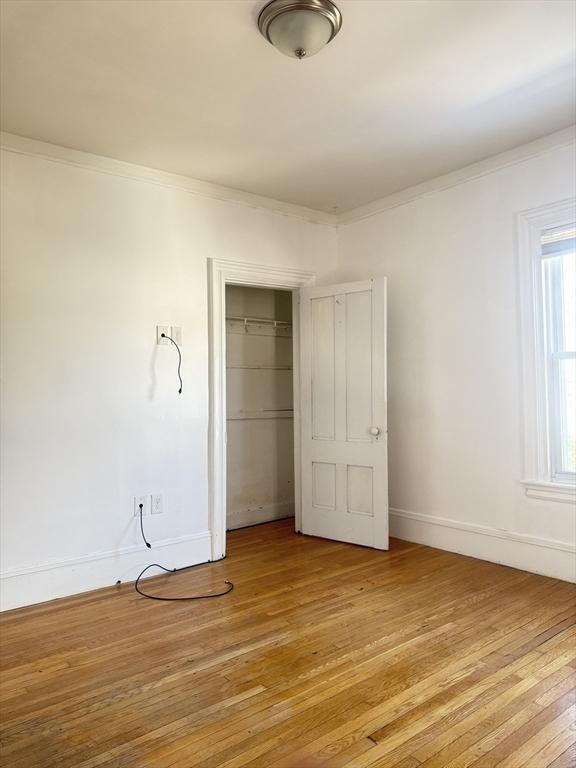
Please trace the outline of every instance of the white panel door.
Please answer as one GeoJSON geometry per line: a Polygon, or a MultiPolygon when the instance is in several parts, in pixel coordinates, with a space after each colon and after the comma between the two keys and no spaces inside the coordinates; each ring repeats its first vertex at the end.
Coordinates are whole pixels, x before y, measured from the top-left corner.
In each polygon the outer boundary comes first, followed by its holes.
{"type": "Polygon", "coordinates": [[[386,283],[384,277],[360,282],[300,290],[300,347],[301,445],[302,533],[384,549],[388,548],[387,418],[386,373],[386,283]]]}

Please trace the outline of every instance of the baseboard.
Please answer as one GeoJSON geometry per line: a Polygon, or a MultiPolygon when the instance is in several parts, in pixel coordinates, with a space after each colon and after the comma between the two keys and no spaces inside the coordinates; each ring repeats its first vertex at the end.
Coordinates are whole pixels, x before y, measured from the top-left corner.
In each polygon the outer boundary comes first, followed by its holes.
{"type": "Polygon", "coordinates": [[[228,530],[232,530],[253,525],[272,521],[294,516],[294,501],[273,504],[246,510],[237,510],[228,512],[226,524],[228,530]]]}
{"type": "Polygon", "coordinates": [[[526,534],[505,531],[435,516],[421,514],[399,509],[390,509],[390,533],[393,537],[497,563],[570,582],[576,582],[576,546],[571,543],[536,537],[526,534]]]}
{"type": "MultiPolygon", "coordinates": [[[[177,568],[209,561],[211,557],[211,534],[206,532],[156,542],[151,551],[142,545],[123,548],[118,550],[85,555],[78,558],[47,562],[23,568],[6,569],[0,572],[0,610],[7,610],[69,596],[122,582],[135,580],[140,571],[149,563],[159,561],[169,567],[177,568]]],[[[157,575],[151,569],[149,576],[157,575]]]]}
{"type": "MultiPolygon", "coordinates": [[[[394,537],[576,583],[576,546],[570,543],[536,537],[398,509],[390,509],[390,533],[394,537]]],[[[114,551],[90,554],[78,558],[47,562],[22,568],[6,569],[0,572],[0,603],[2,611],[47,601],[113,585],[118,581],[133,581],[144,566],[156,559],[146,547],[138,545],[114,551]]],[[[176,568],[209,561],[211,557],[211,534],[207,531],[155,543],[153,551],[161,554],[163,563],[176,568]]],[[[241,527],[288,517],[294,514],[294,504],[286,503],[236,513],[232,524],[241,527]]]]}

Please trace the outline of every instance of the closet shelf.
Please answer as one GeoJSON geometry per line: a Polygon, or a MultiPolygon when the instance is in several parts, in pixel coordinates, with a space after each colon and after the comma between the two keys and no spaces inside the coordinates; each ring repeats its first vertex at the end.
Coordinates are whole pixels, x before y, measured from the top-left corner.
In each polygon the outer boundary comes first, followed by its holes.
{"type": "Polygon", "coordinates": [[[292,326],[290,322],[265,318],[229,316],[226,319],[226,330],[227,334],[257,336],[270,336],[280,338],[292,338],[292,326]]]}
{"type": "Polygon", "coordinates": [[[289,321],[285,321],[267,318],[250,317],[234,316],[227,316],[226,319],[228,321],[240,321],[246,324],[247,323],[268,324],[276,326],[291,327],[292,323],[289,321]]]}
{"type": "Polygon", "coordinates": [[[293,418],[293,409],[263,409],[256,411],[249,411],[229,412],[227,415],[227,420],[232,421],[243,420],[266,419],[282,419],[293,418]]]}
{"type": "Polygon", "coordinates": [[[227,329],[227,335],[230,336],[253,337],[264,337],[280,339],[292,339],[291,327],[282,327],[264,326],[260,327],[260,332],[256,332],[251,329],[257,326],[245,325],[247,326],[241,326],[242,331],[227,329]],[[264,332],[269,329],[268,333],[264,332]]]}
{"type": "Polygon", "coordinates": [[[226,368],[236,370],[261,370],[284,371],[291,371],[293,370],[292,366],[286,365],[258,365],[254,366],[242,365],[227,365],[226,368]]]}

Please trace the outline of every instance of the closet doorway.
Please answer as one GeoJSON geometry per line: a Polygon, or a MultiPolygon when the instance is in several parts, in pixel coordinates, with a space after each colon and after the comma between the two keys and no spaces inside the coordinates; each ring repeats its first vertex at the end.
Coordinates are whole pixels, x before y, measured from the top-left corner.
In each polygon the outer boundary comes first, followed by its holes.
{"type": "Polygon", "coordinates": [[[226,555],[227,501],[227,424],[227,326],[226,317],[231,315],[226,305],[226,290],[228,286],[246,286],[252,288],[277,290],[289,293],[292,298],[292,346],[293,432],[294,460],[292,465],[294,496],[294,510],[295,530],[301,530],[300,378],[300,344],[299,291],[315,284],[315,273],[285,267],[261,265],[244,262],[213,258],[208,260],[209,338],[209,381],[210,403],[209,438],[209,524],[212,560],[219,560],[226,555]]]}
{"type": "Polygon", "coordinates": [[[294,465],[294,433],[292,292],[239,285],[227,285],[225,298],[226,316],[226,387],[227,481],[226,526],[228,530],[294,517],[295,500],[294,465]]]}
{"type": "MultiPolygon", "coordinates": [[[[388,544],[386,344],[386,278],[373,276],[361,281],[315,287],[315,275],[303,271],[210,258],[208,268],[210,364],[209,481],[209,521],[213,561],[226,556],[227,512],[243,525],[255,524],[253,513],[264,512],[269,520],[288,513],[290,502],[294,505],[295,530],[310,535],[387,550],[388,544]],[[279,313],[285,299],[267,297],[274,314],[242,305],[242,310],[227,306],[227,286],[288,292],[292,299],[292,329],[279,313]],[[235,430],[239,421],[265,421],[270,415],[278,422],[265,439],[263,435],[230,436],[230,452],[242,446],[236,457],[230,456],[232,466],[228,474],[228,430],[235,430]],[[235,357],[227,355],[228,332],[235,330],[246,340],[238,344],[255,345],[258,339],[246,341],[261,334],[269,352],[235,348],[235,357]],[[259,471],[258,463],[270,461],[261,477],[262,497],[243,493],[250,484],[244,463],[255,456],[249,472],[259,471]],[[284,421],[293,423],[293,464],[288,441],[277,444],[273,451],[255,452],[283,434],[284,421]],[[287,352],[276,349],[291,331],[292,373],[287,352]],[[265,383],[265,365],[281,379],[274,386],[265,383]],[[234,497],[229,508],[226,497],[230,491],[234,497]],[[275,335],[263,328],[273,326],[275,335]],[[294,496],[286,491],[293,485],[294,496]],[[275,461],[276,473],[269,470],[275,461]],[[234,487],[240,473],[241,484],[234,487]],[[246,420],[245,415],[261,416],[246,420]]],[[[237,294],[238,303],[247,301],[248,294],[237,294]]],[[[265,293],[255,294],[264,304],[265,293]]]]}

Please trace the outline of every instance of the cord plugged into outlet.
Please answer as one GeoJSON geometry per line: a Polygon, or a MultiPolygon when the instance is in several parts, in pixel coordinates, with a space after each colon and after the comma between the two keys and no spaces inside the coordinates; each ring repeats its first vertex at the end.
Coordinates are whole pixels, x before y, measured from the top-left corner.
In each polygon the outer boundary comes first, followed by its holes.
{"type": "Polygon", "coordinates": [[[144,507],[143,503],[139,503],[140,517],[140,525],[142,537],[145,543],[147,548],[151,549],[151,545],[146,538],[144,531],[143,522],[143,511],[144,507]]]}
{"type": "MultiPolygon", "coordinates": [[[[227,580],[224,581],[225,589],[220,592],[212,592],[201,594],[169,597],[147,593],[140,588],[140,582],[145,573],[152,568],[158,568],[167,573],[174,573],[196,567],[203,564],[199,564],[192,566],[185,566],[181,568],[167,568],[160,564],[156,563],[152,563],[144,568],[137,577],[134,586],[136,592],[140,595],[149,599],[171,602],[174,601],[191,601],[195,600],[222,597],[230,593],[234,588],[233,583],[227,580]]],[[[145,535],[143,520],[144,503],[139,503],[140,523],[141,534],[147,548],[152,548],[145,535]]],[[[161,496],[157,496],[156,498],[161,500],[161,496]]]]}
{"type": "Polygon", "coordinates": [[[182,356],[180,348],[177,342],[171,336],[164,332],[160,332],[160,338],[163,343],[167,340],[174,345],[177,351],[178,355],[178,362],[177,373],[180,385],[177,393],[182,394],[183,384],[181,373],[182,356]]]}
{"type": "Polygon", "coordinates": [[[139,517],[141,513],[144,516],[151,514],[151,499],[150,495],[142,495],[140,496],[135,496],[133,502],[133,511],[134,517],[139,517]]]}
{"type": "MultiPolygon", "coordinates": [[[[140,582],[145,573],[152,568],[158,568],[167,573],[174,573],[187,569],[187,567],[179,568],[167,568],[157,563],[152,563],[144,568],[137,577],[134,586],[136,592],[142,596],[150,599],[164,601],[188,601],[221,597],[231,592],[234,588],[233,582],[224,580],[225,588],[222,592],[210,592],[205,594],[189,595],[172,597],[150,594],[140,589],[140,582]]],[[[148,513],[160,515],[163,511],[162,495],[158,494],[150,496],[134,497],[134,514],[139,517],[141,536],[147,548],[151,549],[152,547],[145,534],[143,517],[148,513]]],[[[180,348],[182,341],[182,328],[175,326],[156,326],[156,342],[160,345],[171,344],[176,347],[178,355],[178,365],[177,372],[180,386],[177,393],[182,394],[183,383],[181,373],[182,356],[180,348]]]]}

